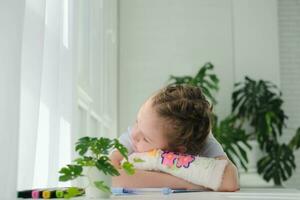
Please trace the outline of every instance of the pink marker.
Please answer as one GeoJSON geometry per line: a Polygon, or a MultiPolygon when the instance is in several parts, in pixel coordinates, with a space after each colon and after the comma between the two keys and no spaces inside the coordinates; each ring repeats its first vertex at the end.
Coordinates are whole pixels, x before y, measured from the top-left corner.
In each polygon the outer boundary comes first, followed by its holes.
{"type": "Polygon", "coordinates": [[[32,198],[34,199],[38,199],[39,197],[39,191],[37,190],[33,190],[32,193],[32,198]]]}

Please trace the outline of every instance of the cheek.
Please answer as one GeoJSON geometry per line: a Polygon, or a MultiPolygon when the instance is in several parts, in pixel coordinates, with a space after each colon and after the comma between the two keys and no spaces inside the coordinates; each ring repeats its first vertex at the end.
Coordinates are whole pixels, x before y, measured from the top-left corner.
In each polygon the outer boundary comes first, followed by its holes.
{"type": "Polygon", "coordinates": [[[145,141],[141,141],[139,142],[138,142],[136,146],[139,153],[140,152],[146,152],[154,149],[154,147],[148,143],[144,142],[145,141]]]}
{"type": "Polygon", "coordinates": [[[131,132],[131,136],[132,138],[136,137],[136,133],[135,129],[132,129],[131,132]]]}
{"type": "Polygon", "coordinates": [[[133,128],[131,131],[131,137],[134,139],[136,139],[138,134],[137,128],[133,128]]]}

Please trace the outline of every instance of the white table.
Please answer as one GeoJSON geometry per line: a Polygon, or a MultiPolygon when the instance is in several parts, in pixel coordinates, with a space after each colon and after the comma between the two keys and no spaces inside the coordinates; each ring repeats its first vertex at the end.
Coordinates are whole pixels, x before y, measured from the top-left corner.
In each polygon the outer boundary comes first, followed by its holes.
{"type": "MultiPolygon", "coordinates": [[[[111,199],[114,200],[171,200],[169,199],[176,200],[229,200],[227,199],[236,200],[300,200],[300,190],[296,189],[280,188],[244,188],[237,192],[204,192],[182,193],[172,194],[168,195],[158,194],[136,195],[126,196],[112,196],[111,199]]],[[[89,198],[83,197],[75,198],[73,200],[86,200],[89,198]]],[[[22,199],[17,199],[20,200],[22,199]]],[[[101,199],[96,199],[99,200],[101,199]]]]}

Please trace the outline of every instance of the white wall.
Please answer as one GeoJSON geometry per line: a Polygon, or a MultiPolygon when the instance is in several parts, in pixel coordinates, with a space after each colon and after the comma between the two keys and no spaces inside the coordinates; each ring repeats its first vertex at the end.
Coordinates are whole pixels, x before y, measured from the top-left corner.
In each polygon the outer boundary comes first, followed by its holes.
{"type": "Polygon", "coordinates": [[[17,165],[18,143],[19,121],[20,86],[20,72],[21,44],[24,9],[24,1],[12,0],[8,1],[0,1],[0,22],[1,26],[0,37],[0,109],[0,149],[2,157],[0,173],[0,193],[2,199],[13,199],[16,197],[17,177],[17,165]]]}
{"type": "Polygon", "coordinates": [[[119,57],[119,89],[119,133],[125,130],[134,119],[139,106],[151,93],[164,85],[170,74],[177,75],[194,75],[205,62],[210,61],[215,65],[215,71],[220,79],[220,90],[217,95],[218,103],[216,110],[219,116],[223,117],[230,113],[231,105],[231,95],[233,88],[233,83],[242,79],[246,74],[254,78],[263,78],[279,84],[279,69],[277,19],[277,0],[225,0],[221,1],[215,0],[155,0],[151,1],[145,0],[120,0],[119,33],[120,44],[119,57]]]}
{"type": "Polygon", "coordinates": [[[230,92],[232,88],[233,80],[232,49],[231,6],[230,1],[213,1],[209,0],[205,1],[193,0],[184,1],[178,0],[159,0],[149,1],[131,0],[129,1],[120,1],[120,75],[120,103],[120,117],[119,130],[123,131],[134,119],[136,112],[143,101],[152,93],[163,86],[166,82],[171,74],[176,75],[195,74],[204,63],[210,61],[215,65],[215,70],[218,74],[221,80],[220,84],[222,89],[218,95],[219,105],[217,109],[220,114],[224,115],[230,111],[230,92]]]}
{"type": "Polygon", "coordinates": [[[278,27],[277,4],[277,0],[233,0],[233,29],[234,45],[233,43],[234,52],[235,80],[239,81],[243,80],[245,75],[254,78],[268,80],[280,86],[280,80],[278,34],[278,27]]]}

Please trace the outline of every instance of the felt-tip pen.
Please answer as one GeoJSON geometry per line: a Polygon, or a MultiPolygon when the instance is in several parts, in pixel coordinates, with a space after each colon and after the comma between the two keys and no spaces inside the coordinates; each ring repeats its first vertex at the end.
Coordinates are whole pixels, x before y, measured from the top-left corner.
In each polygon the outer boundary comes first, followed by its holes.
{"type": "Polygon", "coordinates": [[[179,193],[196,192],[201,192],[205,190],[194,190],[180,189],[162,188],[111,188],[112,193],[115,195],[123,195],[140,194],[158,193],[160,193],[166,195],[173,193],[179,193]]]}

